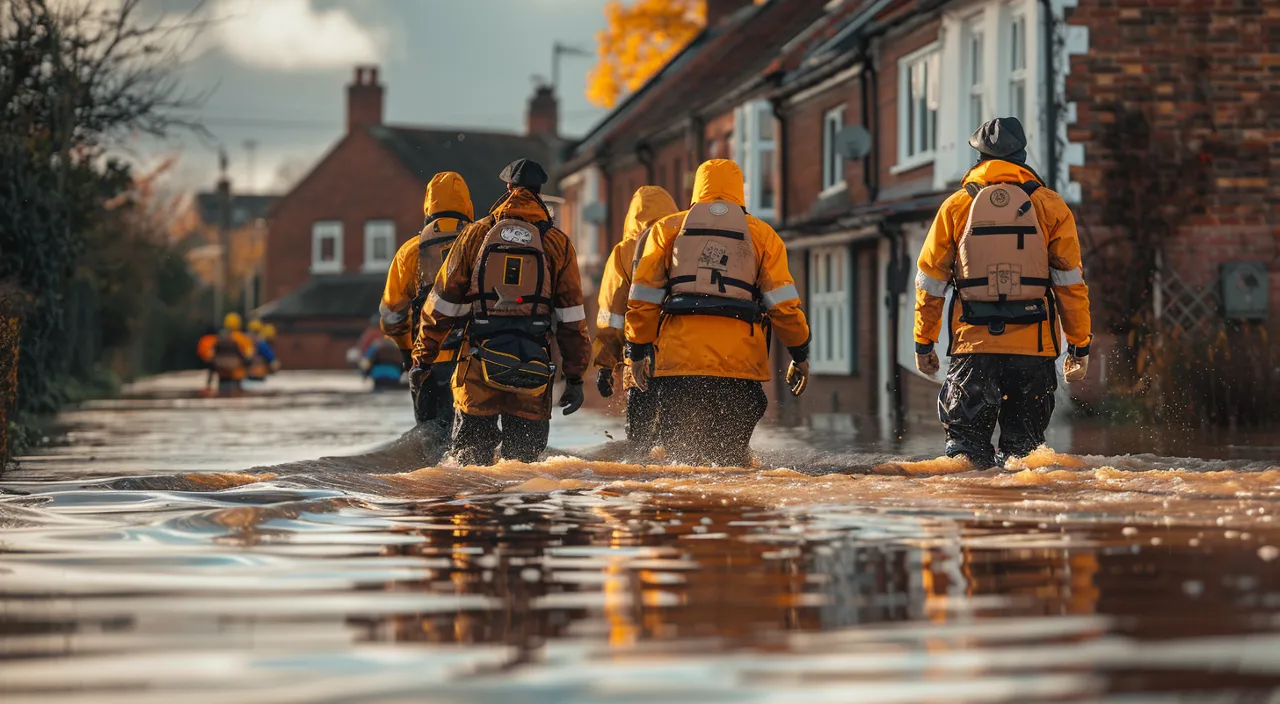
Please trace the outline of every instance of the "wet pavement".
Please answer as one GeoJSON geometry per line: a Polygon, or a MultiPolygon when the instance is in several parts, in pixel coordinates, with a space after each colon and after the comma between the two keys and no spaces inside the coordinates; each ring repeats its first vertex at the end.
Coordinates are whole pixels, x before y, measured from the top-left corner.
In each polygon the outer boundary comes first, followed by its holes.
{"type": "Polygon", "coordinates": [[[681,467],[627,456],[617,418],[586,412],[553,423],[551,458],[536,464],[505,463],[493,468],[439,467],[430,440],[412,432],[406,396],[368,393],[354,376],[284,374],[242,399],[199,399],[195,375],[165,377],[136,388],[137,397],[100,403],[64,415],[66,442],[25,460],[0,483],[0,700],[52,702],[540,702],[1277,701],[1280,671],[1280,471],[1273,440],[1075,426],[1056,427],[1048,449],[1001,469],[979,472],[927,456],[939,439],[928,434],[892,444],[856,435],[764,429],[757,434],[758,468],[681,467]],[[1170,447],[1213,459],[1170,458],[1170,447]]]}

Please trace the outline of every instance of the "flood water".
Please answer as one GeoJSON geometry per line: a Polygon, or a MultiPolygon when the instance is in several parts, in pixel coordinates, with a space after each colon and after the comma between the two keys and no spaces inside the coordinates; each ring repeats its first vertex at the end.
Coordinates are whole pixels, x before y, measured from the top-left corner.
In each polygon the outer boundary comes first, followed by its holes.
{"type": "Polygon", "coordinates": [[[406,394],[366,394],[353,377],[284,374],[253,395],[235,399],[194,398],[197,377],[179,374],[138,387],[137,397],[95,404],[63,416],[69,435],[0,479],[0,700],[20,702],[769,702],[1280,701],[1280,488],[1280,452],[1262,439],[1167,437],[1150,432],[1056,427],[1048,449],[1006,468],[977,472],[946,460],[920,459],[941,444],[937,429],[902,443],[767,428],[757,432],[758,468],[685,468],[625,455],[618,419],[588,412],[553,421],[553,457],[538,464],[505,463],[493,468],[437,467],[427,439],[413,433],[406,394]],[[1168,448],[1194,448],[1201,460],[1163,456],[1168,448]]]}

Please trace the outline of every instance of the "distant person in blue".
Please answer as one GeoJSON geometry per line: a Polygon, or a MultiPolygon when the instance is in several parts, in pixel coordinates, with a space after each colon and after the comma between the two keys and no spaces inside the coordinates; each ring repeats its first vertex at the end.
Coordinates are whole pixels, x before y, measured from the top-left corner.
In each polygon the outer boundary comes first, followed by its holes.
{"type": "Polygon", "coordinates": [[[371,379],[374,385],[374,390],[402,389],[403,360],[398,345],[393,339],[384,336],[379,340],[375,341],[366,348],[360,366],[365,377],[371,379]]]}
{"type": "Polygon", "coordinates": [[[275,354],[269,342],[268,330],[266,325],[257,320],[251,320],[248,327],[254,346],[254,354],[247,371],[247,379],[254,381],[265,381],[268,375],[274,372],[278,366],[275,354]]]}

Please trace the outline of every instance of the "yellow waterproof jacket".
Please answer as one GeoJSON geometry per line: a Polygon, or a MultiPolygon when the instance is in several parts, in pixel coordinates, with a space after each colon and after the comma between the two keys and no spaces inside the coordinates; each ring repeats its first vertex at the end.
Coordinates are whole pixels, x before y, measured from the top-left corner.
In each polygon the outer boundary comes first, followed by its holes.
{"type": "MultiPolygon", "coordinates": [[[[1048,240],[1052,289],[1056,310],[1048,324],[1008,325],[1004,334],[994,335],[986,327],[960,323],[961,307],[958,301],[951,312],[951,354],[1011,354],[1053,357],[1058,355],[1059,330],[1064,332],[1069,345],[1086,348],[1091,340],[1088,289],[1084,282],[1079,241],[1073,214],[1060,196],[1046,187],[1040,187],[1030,196],[1041,228],[1048,240]]],[[[938,341],[943,320],[946,289],[952,282],[959,240],[966,226],[973,198],[962,188],[943,203],[927,236],[918,261],[914,339],[917,344],[932,345],[938,341]]],[[[966,176],[963,183],[1022,183],[1038,179],[1030,170],[1011,162],[991,160],[978,164],[966,176]]]]}
{"type": "Polygon", "coordinates": [[[679,211],[676,203],[667,191],[657,186],[642,186],[634,195],[626,217],[622,239],[613,249],[604,269],[598,300],[599,311],[596,323],[597,330],[593,348],[595,367],[611,369],[621,363],[624,338],[623,332],[636,246],[640,235],[660,219],[679,211]]]}
{"type": "MultiPolygon", "coordinates": [[[[680,234],[687,211],[668,216],[655,223],[634,273],[625,320],[626,339],[632,343],[655,344],[655,376],[707,376],[768,381],[771,377],[765,327],[725,317],[693,315],[662,316],[662,302],[666,295],[674,242],[680,234]]],[[[808,343],[810,333],[795,283],[789,271],[785,246],[772,226],[748,214],[747,222],[758,265],[757,285],[767,312],[767,322],[780,343],[793,349],[808,343]]],[[[741,206],[745,205],[743,173],[735,162],[716,158],[700,165],[694,181],[693,202],[727,201],[741,206]]]]}
{"type": "MultiPolygon", "coordinates": [[[[412,349],[414,319],[412,302],[421,291],[425,293],[433,283],[435,272],[428,272],[426,280],[420,280],[419,259],[421,233],[403,244],[397,252],[389,269],[386,285],[380,307],[380,326],[383,332],[394,340],[401,350],[412,349]]],[[[468,222],[475,216],[469,190],[461,175],[453,172],[442,172],[435,175],[427,186],[423,206],[424,216],[428,218],[436,217],[423,231],[431,236],[458,231],[465,222],[458,218],[445,215],[450,213],[465,215],[468,222]]],[[[445,351],[443,355],[452,355],[453,351],[445,351]]]]}

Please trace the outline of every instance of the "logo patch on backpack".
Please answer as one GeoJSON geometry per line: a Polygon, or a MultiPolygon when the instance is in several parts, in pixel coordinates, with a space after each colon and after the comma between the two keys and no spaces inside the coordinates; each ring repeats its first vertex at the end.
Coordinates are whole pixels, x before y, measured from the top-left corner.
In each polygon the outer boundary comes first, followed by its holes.
{"type": "Polygon", "coordinates": [[[998,207],[1006,207],[1010,201],[1009,195],[1006,190],[998,189],[991,192],[990,197],[990,201],[993,206],[998,207]]]}
{"type": "Polygon", "coordinates": [[[500,238],[506,241],[517,244],[529,244],[532,240],[532,234],[526,230],[513,227],[506,227],[500,233],[500,238]]]}
{"type": "Polygon", "coordinates": [[[721,216],[726,215],[729,211],[728,206],[722,203],[714,203],[709,208],[710,213],[715,216],[721,216]]]}
{"type": "Polygon", "coordinates": [[[705,268],[723,271],[728,269],[728,263],[727,248],[724,246],[715,242],[707,242],[699,258],[698,263],[699,268],[705,268]]]}

